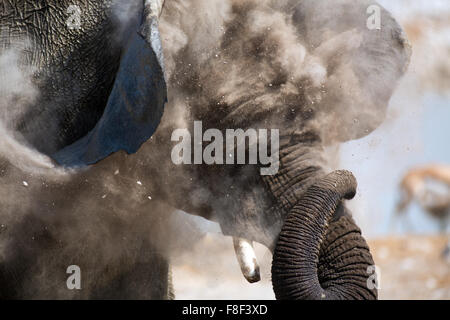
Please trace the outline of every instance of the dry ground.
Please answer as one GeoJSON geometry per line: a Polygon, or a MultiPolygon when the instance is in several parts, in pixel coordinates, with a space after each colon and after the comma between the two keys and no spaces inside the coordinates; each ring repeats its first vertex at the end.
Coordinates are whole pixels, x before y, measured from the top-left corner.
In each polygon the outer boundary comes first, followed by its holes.
{"type": "Polygon", "coordinates": [[[376,263],[381,267],[381,282],[380,299],[450,299],[450,261],[446,262],[441,255],[442,251],[445,247],[446,241],[446,237],[430,236],[407,236],[409,237],[379,239],[371,242],[376,263]]]}
{"type": "MultiPolygon", "coordinates": [[[[261,245],[256,245],[256,252],[262,269],[262,280],[255,284],[250,284],[242,277],[234,254],[231,238],[215,234],[207,234],[189,251],[175,259],[173,267],[173,277],[177,299],[273,299],[274,297],[270,280],[270,273],[271,253],[261,245]]],[[[371,249],[375,260],[381,271],[381,282],[380,299],[450,299],[450,262],[446,262],[441,258],[440,254],[446,243],[445,237],[431,236],[407,236],[403,237],[389,237],[370,241],[371,249]]]]}

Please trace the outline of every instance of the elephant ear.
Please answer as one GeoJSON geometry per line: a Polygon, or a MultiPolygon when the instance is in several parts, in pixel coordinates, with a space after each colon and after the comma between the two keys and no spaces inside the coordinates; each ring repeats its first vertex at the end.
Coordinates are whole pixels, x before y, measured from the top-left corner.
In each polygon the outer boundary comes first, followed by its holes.
{"type": "Polygon", "coordinates": [[[405,72],[409,64],[411,49],[402,29],[388,11],[373,1],[361,0],[356,1],[344,0],[317,0],[313,1],[302,1],[295,8],[293,19],[299,34],[312,50],[313,55],[320,58],[326,69],[327,76],[324,82],[322,100],[315,107],[320,116],[316,118],[321,119],[320,127],[324,128],[323,136],[324,142],[345,141],[362,137],[373,131],[383,121],[389,101],[399,79],[405,72]]]}
{"type": "Polygon", "coordinates": [[[136,152],[144,142],[152,136],[160,122],[163,113],[164,105],[167,100],[167,91],[164,73],[163,57],[159,32],[157,17],[144,13],[141,29],[131,34],[121,58],[119,69],[104,112],[97,124],[86,136],[53,154],[52,158],[59,164],[66,167],[80,167],[93,164],[122,149],[130,154],[136,152]]]}

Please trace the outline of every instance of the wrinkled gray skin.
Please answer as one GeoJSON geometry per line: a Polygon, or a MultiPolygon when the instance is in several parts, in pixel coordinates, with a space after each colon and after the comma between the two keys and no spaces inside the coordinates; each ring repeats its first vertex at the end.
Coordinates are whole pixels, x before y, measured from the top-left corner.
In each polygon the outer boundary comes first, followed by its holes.
{"type": "MultiPolygon", "coordinates": [[[[163,299],[170,296],[168,259],[165,254],[171,234],[165,222],[174,208],[219,222],[224,233],[260,242],[273,250],[272,280],[276,297],[282,299],[373,299],[377,297],[376,290],[367,289],[367,267],[374,264],[367,245],[345,206],[343,199],[352,199],[356,190],[356,180],[349,172],[339,171],[327,174],[322,166],[321,155],[323,145],[321,134],[308,125],[310,120],[321,116],[302,107],[302,97],[294,97],[292,103],[301,106],[295,116],[288,115],[291,105],[281,105],[277,117],[283,117],[286,127],[280,126],[280,170],[275,176],[260,176],[258,165],[215,166],[197,165],[176,166],[171,161],[171,133],[177,126],[173,118],[177,112],[170,100],[180,92],[192,99],[187,120],[201,119],[205,128],[251,128],[256,122],[254,118],[225,117],[238,105],[226,106],[211,113],[211,108],[217,103],[206,90],[192,85],[196,81],[206,85],[212,81],[187,69],[181,53],[179,66],[169,80],[169,102],[157,133],[134,155],[119,152],[89,168],[56,181],[44,175],[32,175],[2,161],[2,178],[9,182],[12,177],[27,181],[30,186],[2,186],[1,200],[8,209],[0,212],[0,221],[5,226],[0,231],[0,298],[145,298],[163,299]],[[66,289],[66,267],[73,264],[80,266],[83,273],[82,290],[72,291],[66,289]],[[19,203],[7,202],[4,197],[11,192],[19,203]]],[[[120,56],[120,43],[102,1],[42,1],[42,10],[37,3],[33,10],[26,9],[28,22],[22,20],[26,1],[12,1],[0,0],[0,7],[7,6],[8,10],[0,10],[0,27],[9,26],[10,39],[27,35],[38,49],[26,56],[26,62],[38,67],[35,80],[41,87],[44,94],[34,110],[27,114],[20,129],[26,139],[43,152],[74,141],[95,125],[112,84],[120,56]],[[65,9],[69,2],[87,6],[92,23],[84,26],[81,35],[65,29],[65,9]],[[46,144],[33,122],[29,120],[51,111],[51,106],[59,110],[58,121],[49,123],[57,139],[46,144]],[[65,125],[70,134],[61,135],[58,128],[65,125]],[[77,115],[71,121],[65,122],[66,116],[77,115]],[[50,108],[39,109],[44,104],[50,108]]],[[[392,81],[367,98],[385,109],[397,79],[404,73],[408,57],[397,23],[387,15],[381,31],[376,36],[363,29],[365,54],[374,61],[369,66],[356,62],[354,67],[363,73],[374,67],[378,73],[392,73],[392,81]]],[[[321,28],[333,27],[332,21],[322,21],[316,30],[310,29],[312,10],[309,4],[296,6],[294,13],[300,35],[312,42],[320,40],[321,28]]],[[[255,35],[243,53],[253,62],[270,58],[270,43],[261,42],[261,35],[255,35]]],[[[351,5],[342,18],[348,18],[348,29],[356,27],[353,18],[358,10],[366,11],[367,3],[362,1],[351,5]]],[[[221,45],[225,52],[240,32],[239,27],[230,27],[221,45]]],[[[369,127],[340,136],[341,141],[363,136],[375,128],[369,127]]],[[[236,18],[244,18],[247,9],[243,6],[235,6],[236,18]]],[[[345,128],[351,120],[337,119],[337,124],[345,128]]],[[[272,120],[271,115],[258,114],[258,119],[272,120]]],[[[211,67],[212,61],[205,61],[205,67],[211,67]]]]}

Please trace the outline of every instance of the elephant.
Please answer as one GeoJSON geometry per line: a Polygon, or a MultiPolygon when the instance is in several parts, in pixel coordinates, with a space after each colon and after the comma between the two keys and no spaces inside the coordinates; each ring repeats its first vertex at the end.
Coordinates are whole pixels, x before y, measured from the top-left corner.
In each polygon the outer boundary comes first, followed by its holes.
{"type": "Polygon", "coordinates": [[[3,52],[12,47],[14,39],[30,38],[20,49],[19,69],[31,68],[31,85],[40,93],[35,97],[19,97],[11,101],[27,106],[6,128],[10,148],[6,152],[2,145],[0,233],[0,298],[91,299],[162,299],[174,297],[169,272],[171,241],[179,236],[171,228],[168,218],[175,209],[218,222],[224,235],[232,236],[244,276],[251,282],[260,279],[255,264],[246,262],[246,253],[242,248],[257,241],[273,251],[272,284],[277,299],[377,299],[377,288],[368,285],[368,268],[374,264],[369,248],[345,203],[356,195],[356,178],[348,170],[329,170],[324,151],[327,146],[366,136],[381,124],[389,101],[409,62],[410,48],[402,29],[386,10],[377,5],[381,19],[379,28],[369,28],[367,10],[374,1],[255,1],[220,0],[114,1],[38,1],[30,8],[29,2],[1,0],[0,30],[8,30],[8,37],[1,37],[3,52]],[[170,160],[174,145],[173,133],[182,127],[192,132],[195,120],[200,120],[204,126],[224,133],[228,129],[274,128],[279,130],[277,173],[261,175],[261,164],[177,164],[170,160]],[[81,290],[69,290],[66,284],[68,266],[79,266],[82,276],[81,290]],[[82,13],[81,28],[72,30],[67,25],[67,6],[77,4],[82,13]]]}

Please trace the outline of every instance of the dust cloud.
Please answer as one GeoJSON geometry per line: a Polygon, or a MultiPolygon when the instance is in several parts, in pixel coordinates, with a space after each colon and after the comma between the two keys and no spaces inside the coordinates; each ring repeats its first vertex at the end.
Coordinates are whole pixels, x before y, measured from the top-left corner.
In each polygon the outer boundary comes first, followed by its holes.
{"type": "Polygon", "coordinates": [[[408,66],[409,46],[405,37],[388,12],[381,9],[387,27],[376,33],[366,28],[367,15],[365,11],[371,2],[362,0],[357,6],[348,6],[344,0],[331,4],[327,1],[184,1],[167,1],[160,24],[168,75],[172,92],[185,105],[172,108],[187,110],[183,118],[206,119],[219,128],[228,125],[245,128],[257,125],[282,128],[285,133],[312,130],[320,132],[324,145],[365,136],[377,127],[384,118],[388,101],[398,79],[408,66]],[[389,52],[390,56],[381,56],[378,52],[389,52]],[[390,40],[379,41],[380,37],[390,40]]]}
{"type": "MultiPolygon", "coordinates": [[[[208,0],[166,0],[160,22],[169,92],[169,101],[159,130],[187,127],[193,120],[202,120],[217,128],[280,128],[280,134],[318,132],[323,144],[330,145],[369,134],[383,120],[387,104],[397,79],[406,68],[408,58],[401,49],[407,45],[399,28],[394,27],[399,40],[390,58],[378,57],[376,53],[387,48],[375,47],[376,37],[365,28],[366,8],[373,1],[361,1],[361,5],[349,7],[344,5],[347,1],[330,1],[208,0]],[[346,19],[348,15],[354,16],[357,22],[346,19]]],[[[168,255],[159,247],[168,227],[174,229],[173,223],[158,215],[152,216],[148,211],[152,199],[144,184],[151,178],[141,176],[145,170],[139,169],[142,152],[132,157],[119,152],[93,168],[71,171],[56,167],[50,159],[26,145],[10,126],[16,116],[35,102],[38,95],[32,81],[33,67],[20,65],[16,51],[3,51],[0,57],[0,90],[3,99],[0,103],[0,134],[5,137],[0,143],[1,174],[0,197],[2,204],[0,238],[0,259],[7,262],[6,268],[33,268],[39,277],[21,279],[28,295],[74,297],[63,288],[55,289],[50,279],[66,279],[65,268],[71,264],[77,264],[84,270],[92,270],[85,282],[85,290],[76,297],[86,298],[102,292],[90,292],[91,288],[106,285],[121,274],[129,272],[142,260],[151,259],[153,254],[168,255]],[[51,270],[61,270],[61,274],[51,274],[51,270]],[[60,256],[53,256],[58,248],[60,256]],[[132,235],[123,230],[134,230],[132,235]]],[[[127,1],[115,1],[118,26],[126,25],[138,9],[127,1]]],[[[162,247],[175,254],[187,245],[177,241],[178,249],[165,243],[162,247]]],[[[153,210],[171,215],[172,208],[160,204],[153,210]]],[[[200,234],[211,227],[202,225],[200,234]]],[[[181,226],[176,233],[183,239],[181,226]]]]}

